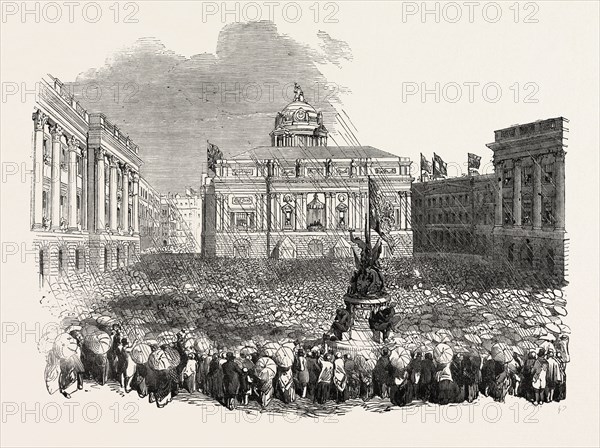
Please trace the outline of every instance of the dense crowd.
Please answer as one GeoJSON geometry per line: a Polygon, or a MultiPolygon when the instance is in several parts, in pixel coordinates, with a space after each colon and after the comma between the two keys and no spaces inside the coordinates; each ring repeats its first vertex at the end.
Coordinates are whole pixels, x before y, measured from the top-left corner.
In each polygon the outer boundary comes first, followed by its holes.
{"type": "Polygon", "coordinates": [[[235,349],[217,346],[204,335],[187,330],[162,332],[131,343],[124,335],[120,324],[108,319],[98,322],[88,319],[80,325],[73,325],[57,336],[49,347],[46,380],[50,394],[58,391],[68,398],[83,386],[85,378],[103,385],[115,380],[126,393],[134,392],[163,408],[179,393],[202,394],[209,396],[231,409],[255,400],[265,409],[274,397],[289,405],[299,397],[308,399],[319,405],[342,403],[349,399],[381,397],[400,407],[418,401],[442,404],[472,402],[481,394],[503,403],[507,394],[524,398],[535,404],[564,400],[566,396],[566,365],[568,357],[564,344],[546,342],[524,355],[520,349],[496,342],[489,352],[470,350],[458,352],[446,343],[410,350],[397,346],[383,347],[379,353],[366,351],[353,355],[338,352],[324,340],[322,344],[311,346],[289,338],[276,341],[262,341],[259,345],[250,340],[235,349]]]}

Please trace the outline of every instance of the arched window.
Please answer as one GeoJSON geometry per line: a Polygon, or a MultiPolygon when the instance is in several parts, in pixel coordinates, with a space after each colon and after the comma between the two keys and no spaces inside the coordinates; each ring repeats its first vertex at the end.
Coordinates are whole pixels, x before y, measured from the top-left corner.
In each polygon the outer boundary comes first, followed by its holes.
{"type": "Polygon", "coordinates": [[[314,239],[309,242],[308,247],[308,255],[314,257],[319,257],[323,256],[323,242],[317,239],[314,239]]]}
{"type": "Polygon", "coordinates": [[[510,263],[514,262],[514,243],[512,243],[508,245],[507,252],[507,259],[510,263]]]}
{"type": "Polygon", "coordinates": [[[116,265],[118,269],[120,267],[121,257],[121,248],[117,246],[116,251],[116,265]]]}
{"type": "Polygon", "coordinates": [[[521,262],[524,267],[533,267],[533,247],[529,239],[527,239],[523,244],[521,248],[521,262]]]}

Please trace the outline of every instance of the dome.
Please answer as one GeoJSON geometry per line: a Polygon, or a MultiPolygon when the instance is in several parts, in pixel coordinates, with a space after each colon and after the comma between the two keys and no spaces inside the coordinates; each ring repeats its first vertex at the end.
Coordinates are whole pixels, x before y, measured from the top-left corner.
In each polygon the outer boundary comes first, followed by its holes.
{"type": "Polygon", "coordinates": [[[312,124],[317,125],[320,118],[320,116],[314,107],[308,103],[303,101],[293,101],[286,106],[278,115],[280,119],[278,123],[282,125],[295,124],[312,124]]]}
{"type": "Polygon", "coordinates": [[[313,106],[306,102],[301,87],[295,82],[294,92],[295,96],[293,101],[286,106],[282,111],[277,113],[274,130],[271,132],[272,146],[295,146],[299,145],[310,146],[326,146],[328,132],[323,123],[322,114],[316,110],[313,106]]]}

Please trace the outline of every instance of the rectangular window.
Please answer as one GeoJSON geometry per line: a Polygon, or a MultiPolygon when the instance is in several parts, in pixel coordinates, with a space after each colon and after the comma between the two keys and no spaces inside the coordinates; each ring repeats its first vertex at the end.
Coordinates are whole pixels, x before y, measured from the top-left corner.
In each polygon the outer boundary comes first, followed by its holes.
{"type": "Polygon", "coordinates": [[[522,169],[522,182],[524,186],[528,186],[532,184],[533,178],[533,167],[531,166],[524,166],[522,169]]]}
{"type": "Polygon", "coordinates": [[[543,164],[543,170],[544,182],[547,183],[552,183],[553,181],[553,177],[554,163],[543,164]]]}
{"type": "Polygon", "coordinates": [[[503,185],[508,185],[512,183],[513,173],[513,169],[511,168],[509,169],[504,169],[503,174],[503,185]]]}
{"type": "Polygon", "coordinates": [[[555,220],[554,216],[553,205],[552,197],[543,197],[542,220],[542,224],[549,226],[554,225],[555,220]]]}
{"type": "Polygon", "coordinates": [[[503,200],[503,214],[504,212],[503,223],[505,225],[513,225],[513,204],[512,200],[505,200],[507,199],[503,200]]]}
{"type": "Polygon", "coordinates": [[[532,223],[532,203],[531,199],[527,198],[523,198],[522,205],[522,225],[531,225],[532,223]]]}

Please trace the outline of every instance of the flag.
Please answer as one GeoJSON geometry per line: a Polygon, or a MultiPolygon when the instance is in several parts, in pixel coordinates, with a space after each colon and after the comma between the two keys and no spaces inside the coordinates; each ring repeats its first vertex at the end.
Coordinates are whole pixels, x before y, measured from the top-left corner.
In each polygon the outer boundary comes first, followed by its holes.
{"type": "Polygon", "coordinates": [[[435,153],[434,152],[433,167],[433,172],[434,178],[437,176],[447,176],[447,163],[446,163],[441,159],[442,158],[435,153]]]}
{"type": "Polygon", "coordinates": [[[369,214],[370,228],[376,231],[379,235],[388,245],[392,253],[395,245],[391,235],[391,231],[392,227],[395,223],[394,216],[394,210],[391,202],[383,194],[377,182],[373,177],[369,176],[368,178],[369,196],[369,214]]]}
{"type": "Polygon", "coordinates": [[[431,164],[423,155],[421,152],[420,158],[421,170],[421,175],[423,171],[424,171],[429,174],[431,174],[432,171],[431,164]]]}
{"type": "Polygon", "coordinates": [[[471,169],[479,169],[480,167],[481,156],[475,155],[477,154],[468,153],[468,168],[471,169]]]}
{"type": "Polygon", "coordinates": [[[223,155],[221,151],[218,146],[211,143],[207,139],[207,160],[208,168],[215,173],[216,161],[223,158],[223,155]]]}

